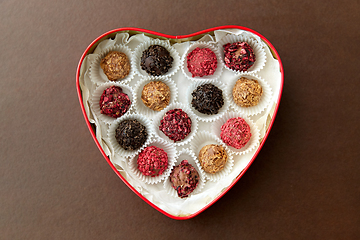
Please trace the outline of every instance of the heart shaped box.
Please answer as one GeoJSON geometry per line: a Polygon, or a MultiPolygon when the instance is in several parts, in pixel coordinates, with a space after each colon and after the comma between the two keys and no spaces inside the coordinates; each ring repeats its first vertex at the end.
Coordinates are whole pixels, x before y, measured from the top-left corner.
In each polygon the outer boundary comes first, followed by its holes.
{"type": "MultiPolygon", "coordinates": [[[[264,37],[258,33],[248,28],[234,25],[229,25],[209,29],[188,35],[178,36],[173,36],[138,28],[123,28],[115,29],[104,34],[95,39],[86,49],[81,57],[77,68],[76,81],[76,85],[81,108],[87,125],[94,140],[100,151],[112,169],[129,188],[142,199],[150,205],[168,217],[179,220],[189,219],[199,214],[212,205],[229,191],[244,174],[253,162],[266,140],[274,122],[280,101],[282,92],[284,77],[283,67],[279,55],[271,43],[264,37]],[[266,63],[264,68],[254,73],[262,78],[267,80],[271,87],[272,93],[271,100],[267,108],[259,114],[253,116],[249,116],[256,125],[259,131],[259,143],[256,148],[248,153],[241,155],[234,154],[232,158],[242,158],[235,164],[231,174],[227,175],[221,182],[215,182],[207,181],[208,188],[201,188],[205,193],[189,197],[185,200],[171,196],[163,196],[167,189],[162,189],[163,183],[152,187],[157,190],[148,192],[144,190],[145,183],[137,183],[115,160],[111,162],[111,152],[101,137],[104,133],[99,128],[91,112],[88,100],[93,89],[89,89],[85,81],[87,71],[90,67],[90,63],[95,60],[97,54],[93,54],[96,48],[106,44],[106,40],[113,40],[119,36],[124,39],[116,40],[128,43],[127,42],[130,37],[135,36],[147,37],[154,39],[167,40],[171,45],[178,44],[184,44],[192,42],[217,39],[229,34],[234,35],[243,35],[250,36],[259,42],[266,54],[266,63]]],[[[223,68],[223,72],[231,72],[230,70],[223,68]]],[[[179,66],[178,75],[182,72],[179,66]]],[[[187,50],[182,48],[184,53],[187,50]]]]}

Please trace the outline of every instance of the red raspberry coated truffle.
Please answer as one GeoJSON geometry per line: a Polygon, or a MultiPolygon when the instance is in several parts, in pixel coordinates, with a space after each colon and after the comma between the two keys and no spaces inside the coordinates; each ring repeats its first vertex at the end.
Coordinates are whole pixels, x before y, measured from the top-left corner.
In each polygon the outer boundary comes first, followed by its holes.
{"type": "Polygon", "coordinates": [[[154,146],[149,146],[142,150],[139,155],[137,160],[138,168],[138,169],[143,175],[148,176],[154,177],[160,175],[167,169],[168,165],[168,157],[166,152],[162,149],[158,147],[154,146]]]}
{"type": "Polygon", "coordinates": [[[224,45],[223,44],[224,53],[224,57],[225,65],[231,69],[233,70],[240,71],[245,71],[249,69],[254,63],[256,59],[253,50],[250,45],[246,42],[236,42],[234,43],[228,43],[224,45]]]}
{"type": "Polygon", "coordinates": [[[159,130],[161,131],[168,137],[175,142],[184,139],[191,131],[191,125],[192,123],[190,117],[181,109],[172,109],[165,113],[165,115],[161,121],[160,122],[159,130]]]}
{"type": "Polygon", "coordinates": [[[244,119],[240,117],[235,117],[237,118],[232,118],[228,119],[226,123],[222,125],[221,129],[221,133],[220,136],[224,143],[228,145],[237,149],[241,149],[243,147],[247,144],[251,137],[250,127],[244,119]]]}
{"type": "Polygon", "coordinates": [[[199,180],[199,175],[196,169],[190,164],[189,164],[187,160],[183,160],[180,164],[173,169],[170,175],[170,181],[172,185],[172,186],[177,192],[179,197],[182,198],[188,197],[189,194],[194,191],[198,184],[199,180]]]}
{"type": "Polygon", "coordinates": [[[187,55],[187,67],[193,78],[197,76],[201,77],[211,75],[213,75],[217,67],[217,59],[215,54],[211,49],[207,48],[201,48],[197,47],[191,52],[187,55]]]}
{"type": "Polygon", "coordinates": [[[99,103],[100,107],[100,111],[101,113],[114,118],[117,118],[125,114],[128,110],[130,106],[131,102],[127,94],[123,93],[121,88],[117,86],[112,86],[104,90],[103,94],[101,95],[99,103]]]}

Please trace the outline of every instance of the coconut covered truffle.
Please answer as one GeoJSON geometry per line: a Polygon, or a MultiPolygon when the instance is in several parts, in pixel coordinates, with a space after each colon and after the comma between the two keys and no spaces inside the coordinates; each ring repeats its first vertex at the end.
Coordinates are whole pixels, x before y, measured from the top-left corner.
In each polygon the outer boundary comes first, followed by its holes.
{"type": "Polygon", "coordinates": [[[197,186],[199,182],[199,175],[196,169],[190,164],[189,164],[187,160],[183,160],[179,165],[175,166],[170,175],[170,181],[172,186],[176,191],[178,195],[180,198],[184,198],[188,197],[189,194],[194,191],[197,186]]]}
{"type": "Polygon", "coordinates": [[[192,77],[201,77],[211,75],[213,75],[216,70],[217,66],[217,59],[215,54],[211,49],[207,48],[201,48],[197,47],[191,52],[187,55],[187,67],[189,71],[192,75],[192,77]]]}
{"type": "Polygon", "coordinates": [[[248,79],[244,77],[240,77],[242,78],[238,79],[233,89],[232,93],[234,102],[239,106],[244,107],[249,107],[256,106],[260,101],[261,97],[263,93],[263,90],[261,86],[258,82],[257,80],[252,79],[248,79]]]}
{"type": "Polygon", "coordinates": [[[100,98],[99,104],[100,108],[100,112],[105,115],[115,118],[121,117],[123,115],[129,110],[131,103],[131,102],[128,95],[122,92],[122,88],[121,88],[117,86],[112,86],[106,89],[105,89],[100,98]]]}
{"type": "Polygon", "coordinates": [[[134,150],[138,149],[142,146],[143,146],[146,141],[148,136],[147,131],[145,126],[141,124],[138,120],[134,119],[130,119],[128,120],[124,120],[120,122],[115,132],[115,137],[117,141],[122,148],[126,150],[134,150]]]}
{"type": "Polygon", "coordinates": [[[224,54],[224,61],[226,66],[231,69],[237,71],[247,71],[254,63],[256,59],[255,55],[251,46],[246,42],[236,42],[234,43],[228,43],[224,45],[223,44],[224,54]]]}
{"type": "Polygon", "coordinates": [[[130,70],[130,62],[128,56],[124,53],[117,51],[111,51],[102,59],[100,63],[100,67],[102,68],[104,73],[107,77],[109,80],[114,81],[119,80],[124,78],[129,74],[130,70]]]}
{"type": "Polygon", "coordinates": [[[228,158],[227,154],[224,147],[220,145],[212,144],[210,144],[205,146],[200,150],[199,155],[199,161],[201,165],[205,172],[213,174],[218,172],[222,170],[224,168],[228,158]]]}
{"type": "Polygon", "coordinates": [[[236,117],[238,118],[231,118],[227,120],[225,124],[222,125],[221,130],[220,136],[224,143],[228,145],[237,149],[240,149],[246,145],[249,141],[251,137],[251,134],[250,127],[244,119],[240,117],[236,117]]]}
{"type": "Polygon", "coordinates": [[[165,113],[164,117],[163,118],[160,122],[159,130],[163,132],[166,136],[175,142],[183,140],[184,138],[190,134],[191,130],[191,126],[192,122],[188,114],[181,109],[172,109],[165,113]]]}
{"type": "Polygon", "coordinates": [[[161,175],[167,168],[168,166],[168,157],[166,152],[162,149],[158,147],[154,146],[149,146],[142,150],[139,155],[137,160],[138,170],[144,175],[153,177],[161,175]]]}
{"type": "Polygon", "coordinates": [[[203,84],[205,85],[198,86],[192,93],[192,100],[191,104],[198,112],[209,115],[217,114],[221,108],[224,104],[224,98],[223,100],[222,90],[212,84],[203,84]]]}
{"type": "Polygon", "coordinates": [[[152,45],[142,53],[141,61],[140,66],[141,64],[141,69],[146,71],[149,74],[153,76],[158,76],[166,74],[172,66],[173,60],[173,59],[169,52],[165,47],[158,45],[152,45]]]}
{"type": "Polygon", "coordinates": [[[169,103],[171,94],[170,89],[166,84],[160,81],[152,81],[144,86],[142,91],[141,98],[142,102],[149,108],[155,111],[160,111],[166,107],[169,103]]]}

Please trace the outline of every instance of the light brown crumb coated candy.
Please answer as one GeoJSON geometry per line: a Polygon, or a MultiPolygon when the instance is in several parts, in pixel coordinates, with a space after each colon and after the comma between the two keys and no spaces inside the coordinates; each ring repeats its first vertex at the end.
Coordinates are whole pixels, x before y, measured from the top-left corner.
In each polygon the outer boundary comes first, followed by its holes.
{"type": "Polygon", "coordinates": [[[122,79],[128,75],[130,71],[130,63],[129,59],[126,54],[116,51],[111,51],[102,59],[100,63],[100,67],[102,68],[104,73],[107,77],[109,80],[114,81],[122,79]]]}
{"type": "Polygon", "coordinates": [[[224,147],[220,145],[210,144],[205,146],[200,150],[199,155],[199,160],[201,165],[205,172],[214,174],[222,170],[224,167],[227,161],[228,156],[227,155],[224,147]]]}
{"type": "Polygon", "coordinates": [[[238,79],[234,87],[232,92],[233,96],[233,98],[236,104],[242,107],[250,107],[255,106],[259,103],[261,96],[263,92],[261,85],[259,84],[257,80],[252,79],[248,79],[244,77],[240,77],[242,78],[238,79]]]}
{"type": "Polygon", "coordinates": [[[160,81],[153,81],[145,85],[142,91],[141,99],[146,106],[151,109],[155,111],[160,111],[166,107],[169,104],[170,100],[170,88],[164,83],[160,81]]]}

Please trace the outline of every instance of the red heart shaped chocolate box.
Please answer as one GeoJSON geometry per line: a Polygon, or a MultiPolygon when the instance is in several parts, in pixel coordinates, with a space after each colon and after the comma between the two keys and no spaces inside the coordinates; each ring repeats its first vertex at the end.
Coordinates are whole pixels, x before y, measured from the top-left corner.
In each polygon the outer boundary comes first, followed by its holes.
{"type": "Polygon", "coordinates": [[[284,74],[282,64],[278,53],[269,41],[258,33],[248,28],[237,26],[221,26],[182,36],[172,36],[137,28],[119,28],[106,33],[100,36],[89,45],[81,57],[77,70],[76,83],[80,104],[86,123],[97,146],[112,169],[129,188],[147,203],[165,215],[178,220],[189,219],[199,214],[221,198],[243,175],[253,162],[266,140],[274,121],[278,108],[282,91],[284,74]],[[128,54],[131,61],[131,70],[129,75],[126,79],[115,82],[122,86],[124,92],[128,91],[132,105],[128,113],[119,118],[138,116],[147,122],[151,138],[146,144],[158,141],[169,149],[169,170],[164,172],[164,176],[156,181],[146,179],[136,174],[132,164],[136,159],[139,152],[128,153],[124,150],[118,151],[119,147],[110,139],[114,130],[112,126],[119,123],[118,119],[106,119],[99,115],[97,108],[99,101],[99,94],[101,87],[113,84],[97,72],[97,63],[104,53],[116,48],[128,54]],[[172,68],[166,76],[155,79],[163,81],[168,84],[173,95],[169,108],[183,107],[188,113],[193,122],[193,128],[186,142],[175,144],[158,132],[162,111],[155,114],[141,106],[141,90],[144,82],[154,80],[141,70],[139,56],[146,42],[155,43],[163,43],[171,49],[170,53],[175,56],[172,68]],[[250,141],[241,151],[225,145],[228,156],[228,162],[222,173],[215,176],[205,173],[198,163],[199,147],[207,141],[222,141],[219,135],[222,124],[229,118],[241,116],[249,123],[252,135],[250,141]],[[206,116],[196,112],[191,106],[191,93],[199,84],[212,82],[223,91],[225,104],[218,116],[206,116]],[[186,63],[186,55],[197,46],[203,47],[207,45],[211,46],[218,58],[217,72],[208,79],[194,78],[187,72],[186,63]],[[245,72],[239,72],[232,70],[225,66],[223,45],[228,42],[234,42],[240,39],[244,42],[252,42],[255,46],[256,60],[254,65],[245,72]],[[171,168],[180,163],[184,159],[191,159],[193,165],[197,168],[200,175],[200,180],[197,188],[186,198],[178,197],[175,190],[171,188],[169,178],[171,168]],[[238,107],[233,101],[231,91],[236,81],[243,76],[258,80],[263,89],[263,95],[258,107],[249,109],[238,107]]]}

